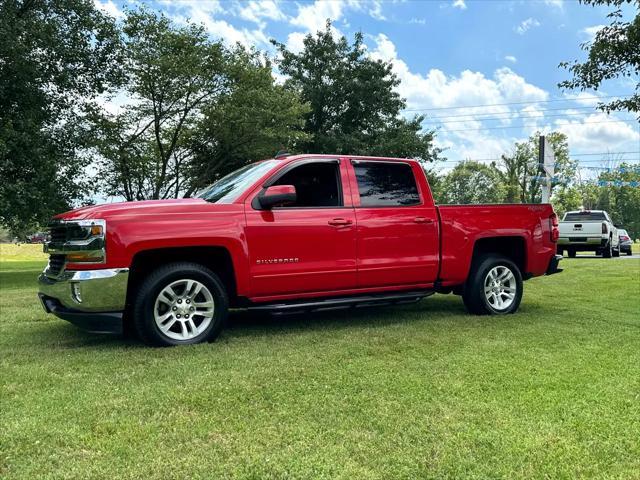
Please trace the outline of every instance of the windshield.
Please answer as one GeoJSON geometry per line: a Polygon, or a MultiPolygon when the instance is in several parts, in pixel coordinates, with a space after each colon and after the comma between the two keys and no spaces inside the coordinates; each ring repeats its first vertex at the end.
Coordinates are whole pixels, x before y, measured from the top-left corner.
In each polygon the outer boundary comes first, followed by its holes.
{"type": "Polygon", "coordinates": [[[603,212],[596,212],[584,211],[582,212],[568,212],[565,216],[563,221],[574,222],[602,221],[607,220],[603,212]]]}
{"type": "Polygon", "coordinates": [[[231,203],[235,200],[250,186],[274,166],[278,162],[274,159],[247,165],[231,173],[209,186],[200,191],[196,196],[212,203],[231,203]]]}

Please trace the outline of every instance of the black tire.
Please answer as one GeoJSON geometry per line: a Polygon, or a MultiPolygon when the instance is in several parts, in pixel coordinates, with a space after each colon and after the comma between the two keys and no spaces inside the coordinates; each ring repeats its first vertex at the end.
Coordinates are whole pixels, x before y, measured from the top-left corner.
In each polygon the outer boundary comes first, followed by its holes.
{"type": "Polygon", "coordinates": [[[607,245],[603,248],[602,253],[603,258],[612,258],[613,254],[613,251],[612,246],[610,240],[607,245]]]}
{"type": "Polygon", "coordinates": [[[523,283],[521,273],[518,267],[508,258],[495,254],[487,254],[481,256],[474,260],[470,272],[463,295],[464,304],[469,313],[480,315],[500,315],[514,313],[518,309],[521,302],[523,291],[523,283]],[[507,308],[500,309],[498,308],[489,301],[485,292],[485,282],[490,272],[497,267],[502,267],[507,269],[513,274],[514,280],[515,296],[507,308]]]}
{"type": "Polygon", "coordinates": [[[576,254],[577,254],[576,250],[570,249],[568,251],[568,256],[571,258],[576,258],[576,254]]]}
{"type": "Polygon", "coordinates": [[[632,256],[632,250],[630,250],[626,252],[627,256],[632,256]]]}
{"type": "MultiPolygon", "coordinates": [[[[188,262],[177,262],[162,266],[152,272],[143,280],[134,297],[133,314],[133,322],[136,332],[142,341],[150,345],[159,346],[170,346],[200,343],[206,341],[213,341],[220,333],[228,316],[229,303],[227,293],[223,284],[215,273],[200,264],[188,262]],[[156,303],[159,295],[168,286],[181,281],[196,281],[203,285],[210,295],[209,299],[213,299],[213,314],[207,327],[201,332],[191,338],[183,339],[170,338],[171,332],[164,333],[157,324],[155,318],[156,303]]],[[[196,313],[191,315],[193,319],[190,324],[200,328],[206,319],[196,313]]],[[[180,328],[187,320],[178,320],[174,318],[172,324],[179,323],[180,328]]],[[[175,298],[188,298],[188,293],[177,294],[175,298]]],[[[180,299],[181,309],[186,307],[186,299],[184,306],[180,299]]],[[[197,300],[194,295],[194,306],[197,300]]],[[[181,332],[173,332],[175,336],[181,332]]],[[[177,325],[171,328],[179,329],[177,325]]],[[[188,327],[187,332],[191,334],[188,327]]]]}
{"type": "Polygon", "coordinates": [[[557,248],[557,254],[559,255],[563,255],[564,253],[563,248],[559,246],[557,248]]]}
{"type": "Polygon", "coordinates": [[[612,252],[612,256],[615,257],[620,257],[620,249],[618,246],[618,249],[613,249],[612,252]]]}

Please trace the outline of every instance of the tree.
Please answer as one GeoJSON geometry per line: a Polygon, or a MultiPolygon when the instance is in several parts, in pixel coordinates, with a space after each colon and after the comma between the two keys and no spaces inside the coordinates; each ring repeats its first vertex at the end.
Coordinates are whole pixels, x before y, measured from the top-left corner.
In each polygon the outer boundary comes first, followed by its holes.
{"type": "Polygon", "coordinates": [[[441,194],[443,203],[456,204],[501,203],[504,194],[498,173],[495,169],[490,166],[474,161],[465,161],[455,166],[442,180],[441,194]]]}
{"type": "MultiPolygon", "coordinates": [[[[599,192],[597,208],[607,210],[615,224],[620,224],[628,231],[633,239],[640,239],[640,187],[636,186],[622,185],[613,185],[599,187],[599,192]]],[[[601,173],[598,177],[598,181],[617,182],[640,182],[640,166],[626,163],[621,163],[618,167],[601,173]]]]}
{"type": "Polygon", "coordinates": [[[88,161],[81,153],[88,139],[83,117],[99,95],[118,81],[119,39],[114,21],[96,9],[92,0],[3,0],[0,4],[0,119],[0,222],[19,235],[39,223],[44,223],[55,213],[68,209],[74,200],[82,198],[83,190],[76,179],[88,161]]]}
{"type": "Polygon", "coordinates": [[[124,89],[132,101],[123,112],[116,114],[103,113],[98,120],[97,137],[97,149],[103,159],[101,169],[102,177],[107,183],[106,194],[123,195],[127,200],[154,199],[177,197],[184,186],[186,168],[190,155],[186,142],[203,112],[203,108],[228,90],[228,79],[225,73],[228,55],[221,43],[210,41],[204,27],[193,25],[177,27],[165,16],[144,9],[129,11],[123,25],[125,58],[123,69],[126,80],[124,89]]]}
{"type": "MultiPolygon", "coordinates": [[[[621,77],[637,78],[640,73],[640,14],[637,9],[634,18],[628,22],[622,20],[623,14],[621,7],[625,4],[634,4],[640,9],[640,0],[580,0],[585,4],[593,6],[604,5],[616,7],[607,17],[611,19],[610,25],[605,26],[596,33],[592,42],[587,42],[581,45],[582,49],[589,52],[586,62],[564,62],[559,65],[569,70],[573,75],[572,79],[563,81],[558,85],[562,88],[586,90],[591,89],[597,90],[604,81],[621,77]]],[[[635,94],[628,97],[614,100],[608,103],[600,103],[599,108],[607,112],[623,110],[640,113],[640,83],[636,83],[635,94]]]]}
{"type": "MultiPolygon", "coordinates": [[[[536,133],[525,142],[516,143],[513,153],[509,155],[503,155],[500,163],[497,167],[505,192],[504,201],[508,203],[539,203],[541,199],[542,183],[537,177],[541,175],[539,164],[539,140],[540,134],[536,133]]],[[[563,188],[566,179],[574,179],[578,162],[569,158],[568,144],[566,135],[559,132],[553,132],[545,136],[554,151],[556,160],[555,175],[561,179],[552,183],[552,193],[563,188]]]]}
{"type": "Polygon", "coordinates": [[[270,63],[263,61],[259,55],[237,48],[233,53],[233,61],[229,68],[230,82],[230,92],[203,110],[203,117],[192,137],[190,144],[193,155],[189,168],[189,185],[184,195],[188,195],[241,166],[259,159],[271,157],[278,150],[296,151],[300,142],[308,140],[309,136],[303,132],[304,117],[309,108],[301,102],[297,94],[275,83],[270,63]]]}
{"type": "Polygon", "coordinates": [[[399,83],[390,63],[374,60],[367,54],[361,33],[356,34],[354,42],[350,45],[344,36],[336,40],[331,32],[331,23],[327,21],[326,30],[305,37],[303,51],[299,53],[290,52],[284,44],[272,41],[282,55],[279,64],[280,72],[287,77],[285,86],[299,93],[304,102],[309,104],[310,109],[305,118],[305,132],[310,135],[310,139],[299,146],[306,153],[330,152],[342,154],[385,155],[417,158],[427,161],[435,160],[440,150],[433,146],[434,131],[421,132],[422,115],[409,120],[402,118],[400,114],[406,103],[395,90],[399,83]]]}

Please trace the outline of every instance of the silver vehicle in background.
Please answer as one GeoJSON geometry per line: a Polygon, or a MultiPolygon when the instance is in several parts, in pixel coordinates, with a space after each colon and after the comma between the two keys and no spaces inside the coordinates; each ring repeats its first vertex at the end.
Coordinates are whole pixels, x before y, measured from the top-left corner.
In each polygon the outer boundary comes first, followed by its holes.
{"type": "Polygon", "coordinates": [[[558,254],[563,254],[565,250],[572,259],[578,251],[591,251],[606,258],[616,257],[620,255],[619,237],[617,229],[606,211],[599,210],[584,210],[580,211],[571,211],[566,213],[559,225],[560,234],[557,245],[558,254]]]}

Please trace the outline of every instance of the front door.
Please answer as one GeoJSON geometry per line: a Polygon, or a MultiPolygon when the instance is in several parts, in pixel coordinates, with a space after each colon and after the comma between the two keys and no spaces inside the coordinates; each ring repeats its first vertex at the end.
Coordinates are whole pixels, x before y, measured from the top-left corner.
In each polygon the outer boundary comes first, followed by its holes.
{"type": "Polygon", "coordinates": [[[293,162],[265,183],[270,185],[292,185],[296,188],[297,198],[296,204],[261,210],[252,201],[259,192],[251,196],[245,206],[247,221],[246,231],[250,262],[251,296],[253,300],[263,300],[274,299],[280,295],[320,293],[355,288],[357,283],[356,264],[355,214],[353,210],[345,166],[339,160],[308,159],[293,162]]]}
{"type": "Polygon", "coordinates": [[[430,284],[436,281],[438,270],[438,223],[437,212],[426,185],[416,182],[419,165],[396,161],[353,160],[351,174],[357,225],[358,275],[358,286],[364,288],[383,286],[405,286],[430,284]]]}

